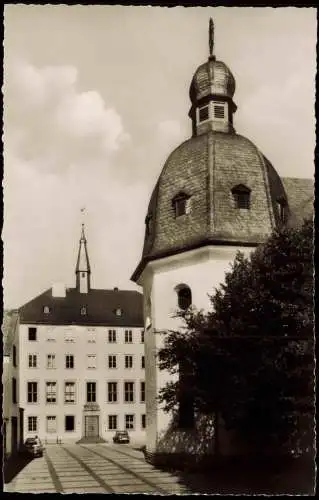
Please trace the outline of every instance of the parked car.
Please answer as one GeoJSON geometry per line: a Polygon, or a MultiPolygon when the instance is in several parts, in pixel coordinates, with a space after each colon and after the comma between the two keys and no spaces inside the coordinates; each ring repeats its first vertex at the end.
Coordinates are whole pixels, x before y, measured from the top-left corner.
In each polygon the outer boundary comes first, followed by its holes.
{"type": "Polygon", "coordinates": [[[26,454],[30,455],[34,457],[39,456],[43,456],[44,451],[44,447],[40,439],[37,436],[33,437],[27,438],[24,444],[23,451],[26,454]]]}
{"type": "Polygon", "coordinates": [[[130,441],[129,435],[127,431],[116,431],[116,432],[113,438],[113,442],[116,443],[129,443],[130,441]]]}

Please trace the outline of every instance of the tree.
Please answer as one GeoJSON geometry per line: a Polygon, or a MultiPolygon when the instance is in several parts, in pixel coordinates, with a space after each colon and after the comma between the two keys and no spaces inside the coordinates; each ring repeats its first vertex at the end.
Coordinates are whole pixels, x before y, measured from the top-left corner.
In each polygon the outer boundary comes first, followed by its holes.
{"type": "Polygon", "coordinates": [[[193,308],[176,313],[184,322],[183,330],[168,332],[163,348],[159,352],[159,367],[173,373],[179,373],[181,368],[183,376],[170,383],[160,391],[159,400],[165,404],[165,410],[176,410],[185,393],[191,398],[195,411],[199,413],[221,415],[227,428],[234,431],[243,442],[258,450],[308,447],[313,444],[314,394],[314,340],[313,315],[313,221],[306,221],[301,228],[283,230],[274,234],[265,244],[260,246],[247,258],[238,253],[231,270],[225,276],[225,281],[211,298],[212,310],[206,314],[193,308]]]}

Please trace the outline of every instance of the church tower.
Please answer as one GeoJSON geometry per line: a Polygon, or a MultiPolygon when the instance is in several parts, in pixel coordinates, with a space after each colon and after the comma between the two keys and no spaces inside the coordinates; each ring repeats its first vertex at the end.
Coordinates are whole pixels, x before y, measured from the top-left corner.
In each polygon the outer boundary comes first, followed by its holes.
{"type": "MultiPolygon", "coordinates": [[[[236,85],[234,76],[224,62],[218,60],[215,55],[214,23],[210,19],[209,28],[209,58],[197,68],[191,81],[189,94],[191,103],[188,115],[191,120],[192,135],[170,154],[162,170],[151,196],[145,221],[145,236],[142,257],[132,277],[133,281],[143,287],[144,301],[147,437],[146,449],[149,457],[172,452],[172,443],[176,453],[195,453],[199,443],[210,444],[207,439],[203,441],[197,423],[184,420],[184,424],[175,425],[170,414],[165,413],[157,399],[158,392],[171,379],[171,375],[158,369],[156,354],[163,344],[163,332],[180,326],[174,315],[179,308],[185,309],[192,304],[198,309],[208,310],[210,306],[209,298],[224,280],[225,273],[239,250],[247,255],[258,245],[266,240],[274,230],[286,224],[290,217],[290,207],[283,182],[272,165],[250,140],[235,132],[233,117],[237,107],[233,100],[236,85]]],[[[209,449],[199,451],[210,453],[209,449]]]]}
{"type": "Polygon", "coordinates": [[[87,247],[87,241],[85,235],[84,228],[84,224],[82,224],[81,239],[80,237],[78,255],[76,267],[76,290],[81,293],[86,294],[90,291],[90,277],[91,273],[88,254],[87,247]]]}

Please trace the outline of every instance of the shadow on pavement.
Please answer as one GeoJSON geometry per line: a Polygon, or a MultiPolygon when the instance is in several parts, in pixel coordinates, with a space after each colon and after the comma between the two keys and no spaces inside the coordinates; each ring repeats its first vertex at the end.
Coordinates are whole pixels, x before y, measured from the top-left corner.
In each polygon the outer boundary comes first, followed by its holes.
{"type": "Polygon", "coordinates": [[[17,454],[8,458],[4,463],[3,470],[4,483],[6,484],[11,482],[20,471],[28,465],[33,459],[33,457],[21,454],[17,454]]]}
{"type": "Polygon", "coordinates": [[[242,460],[232,460],[217,464],[213,464],[203,470],[191,471],[193,470],[179,470],[162,466],[157,466],[158,469],[173,473],[179,478],[179,483],[187,488],[190,493],[215,494],[244,494],[257,495],[264,494],[279,495],[283,494],[292,495],[314,495],[315,489],[315,461],[294,459],[286,463],[254,462],[242,460]]]}

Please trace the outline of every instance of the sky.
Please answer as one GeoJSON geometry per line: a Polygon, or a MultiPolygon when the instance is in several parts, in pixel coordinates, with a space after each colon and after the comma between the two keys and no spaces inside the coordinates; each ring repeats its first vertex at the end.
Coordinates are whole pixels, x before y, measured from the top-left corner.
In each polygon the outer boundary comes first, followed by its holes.
{"type": "Polygon", "coordinates": [[[140,289],[129,279],[140,260],[144,236],[144,222],[150,195],[169,153],[191,135],[189,87],[194,71],[208,58],[208,23],[211,16],[215,24],[215,52],[217,59],[224,61],[237,79],[234,100],[238,108],[233,120],[236,131],[252,140],[271,162],[281,176],[310,177],[314,176],[316,40],[316,10],[312,8],[176,7],[24,5],[5,5],[4,26],[4,220],[2,234],[4,245],[4,308],[17,308],[59,281],[71,287],[75,285],[75,268],[82,222],[85,226],[91,267],[91,283],[94,288],[140,289]]]}

